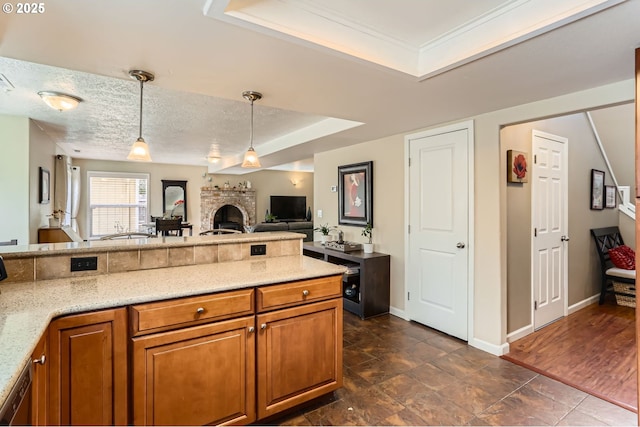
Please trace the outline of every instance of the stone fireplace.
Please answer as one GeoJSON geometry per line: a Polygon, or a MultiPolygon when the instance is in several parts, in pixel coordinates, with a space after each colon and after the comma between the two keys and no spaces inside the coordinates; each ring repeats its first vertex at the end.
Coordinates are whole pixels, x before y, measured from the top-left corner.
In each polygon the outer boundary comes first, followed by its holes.
{"type": "Polygon", "coordinates": [[[243,225],[251,225],[256,223],[256,197],[255,190],[249,189],[223,189],[212,187],[201,187],[201,220],[200,227],[201,231],[213,229],[217,226],[224,228],[237,228],[243,231],[243,225]],[[233,226],[238,223],[239,227],[233,226]]]}

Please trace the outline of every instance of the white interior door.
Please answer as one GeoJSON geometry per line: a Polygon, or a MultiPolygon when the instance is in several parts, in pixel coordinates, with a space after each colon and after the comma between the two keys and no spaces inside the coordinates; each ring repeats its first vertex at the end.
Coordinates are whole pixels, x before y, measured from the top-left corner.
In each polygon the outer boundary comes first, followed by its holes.
{"type": "Polygon", "coordinates": [[[567,305],[568,254],[567,187],[568,175],[567,164],[568,139],[534,130],[532,136],[532,149],[534,156],[532,187],[532,225],[533,229],[532,250],[532,280],[534,308],[534,329],[537,329],[566,315],[567,305]]]}
{"type": "Polygon", "coordinates": [[[472,122],[468,122],[419,134],[409,140],[410,165],[409,170],[409,220],[410,228],[408,242],[408,304],[407,309],[409,318],[466,341],[468,333],[469,229],[469,149],[473,136],[472,122]]]}

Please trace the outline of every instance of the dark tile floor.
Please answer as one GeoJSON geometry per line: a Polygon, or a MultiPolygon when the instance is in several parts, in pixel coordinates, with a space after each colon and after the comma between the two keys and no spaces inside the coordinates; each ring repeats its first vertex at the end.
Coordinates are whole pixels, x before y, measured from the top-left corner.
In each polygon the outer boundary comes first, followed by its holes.
{"type": "Polygon", "coordinates": [[[629,411],[499,358],[468,346],[463,342],[418,324],[389,315],[363,320],[345,311],[344,316],[344,387],[304,408],[294,411],[271,423],[282,425],[561,425],[600,425],[637,426],[637,415],[629,411]]]}

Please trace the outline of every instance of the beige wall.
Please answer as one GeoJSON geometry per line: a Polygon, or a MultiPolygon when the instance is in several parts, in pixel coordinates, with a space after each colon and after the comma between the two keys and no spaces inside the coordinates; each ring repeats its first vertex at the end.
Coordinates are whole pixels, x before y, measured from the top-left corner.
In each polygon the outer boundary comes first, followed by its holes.
{"type": "Polygon", "coordinates": [[[30,195],[29,174],[29,120],[23,117],[7,116],[0,115],[0,147],[2,154],[0,158],[0,215],[0,241],[18,240],[18,244],[29,244],[29,207],[30,195]]]}
{"type": "MultiPolygon", "coordinates": [[[[618,211],[613,209],[595,211],[589,209],[590,179],[590,169],[605,170],[605,163],[584,113],[565,116],[506,127],[501,130],[501,155],[506,166],[506,150],[513,149],[530,153],[530,165],[533,161],[532,154],[532,129],[568,138],[568,218],[570,242],[568,246],[568,305],[571,306],[599,293],[600,278],[599,273],[599,262],[589,229],[618,224],[618,211]]],[[[506,183],[507,227],[507,332],[512,332],[526,326],[531,326],[531,226],[531,181],[523,184],[506,183]]],[[[611,178],[605,173],[605,185],[611,184],[611,178]]]]}
{"type": "Polygon", "coordinates": [[[39,128],[33,120],[29,120],[29,185],[30,189],[29,194],[29,221],[30,243],[37,243],[37,229],[43,226],[48,226],[48,216],[52,214],[55,201],[54,188],[54,172],[56,145],[52,139],[39,128]],[[39,167],[44,167],[50,171],[50,204],[39,204],[39,188],[40,182],[39,171],[39,167]]]}
{"type": "MultiPolygon", "coordinates": [[[[505,125],[520,123],[634,100],[634,81],[628,80],[623,82],[476,116],[459,120],[474,120],[475,135],[474,216],[475,243],[473,280],[474,294],[471,304],[472,320],[469,342],[473,345],[495,353],[504,352],[507,348],[507,189],[505,181],[506,167],[502,161],[500,143],[500,128],[505,125]]],[[[329,185],[337,185],[337,165],[374,160],[374,242],[379,244],[376,249],[390,254],[392,259],[391,305],[400,315],[404,309],[404,241],[406,234],[404,223],[404,135],[450,124],[445,123],[429,128],[412,130],[386,138],[315,155],[315,201],[314,222],[337,224],[337,194],[329,192],[329,185]],[[318,209],[323,209],[325,216],[320,220],[315,214],[318,209]]],[[[355,228],[344,227],[348,240],[364,241],[355,228]]]]}
{"type": "Polygon", "coordinates": [[[81,195],[80,207],[78,216],[79,234],[86,240],[88,223],[87,218],[87,171],[146,173],[150,174],[149,191],[149,200],[150,215],[157,216],[162,215],[162,180],[187,180],[187,220],[194,225],[193,231],[194,235],[200,232],[200,189],[204,186],[223,185],[227,181],[233,186],[242,181],[251,180],[252,188],[256,190],[258,219],[263,218],[265,210],[268,206],[270,195],[307,195],[307,203],[313,203],[313,174],[300,172],[260,171],[242,175],[227,175],[207,174],[207,167],[174,165],[154,163],[120,162],[78,159],[73,159],[72,164],[81,168],[81,195]],[[298,180],[298,184],[294,187],[290,179],[298,180]]]}
{"type": "Polygon", "coordinates": [[[51,204],[39,204],[39,167],[43,167],[49,170],[53,179],[53,162],[55,151],[55,143],[28,118],[0,115],[0,149],[2,153],[0,160],[0,216],[3,220],[0,224],[0,241],[6,241],[16,239],[20,245],[32,243],[37,243],[37,231],[40,226],[47,224],[47,215],[51,214],[51,208],[53,201],[53,195],[51,186],[51,204]]]}
{"type": "Polygon", "coordinates": [[[629,103],[604,109],[597,109],[590,112],[591,116],[617,180],[619,186],[630,186],[632,203],[635,192],[635,167],[634,156],[635,128],[633,124],[635,121],[635,107],[634,103],[629,103]]]}
{"type": "Polygon", "coordinates": [[[361,236],[362,227],[338,225],[338,192],[331,192],[331,186],[338,186],[338,166],[373,160],[373,235],[374,251],[391,254],[391,306],[404,311],[404,207],[404,184],[403,163],[404,141],[402,134],[391,137],[314,155],[315,196],[314,225],[325,224],[339,226],[344,233],[345,240],[365,243],[366,239],[361,236]],[[320,208],[323,212],[323,217],[318,219],[317,212],[320,208]]]}

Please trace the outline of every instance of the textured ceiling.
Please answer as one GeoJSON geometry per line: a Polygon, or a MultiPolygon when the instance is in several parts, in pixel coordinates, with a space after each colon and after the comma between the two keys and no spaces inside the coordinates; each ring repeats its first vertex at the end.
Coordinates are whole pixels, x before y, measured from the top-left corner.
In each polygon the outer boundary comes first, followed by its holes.
{"type": "MultiPolygon", "coordinates": [[[[16,88],[0,94],[0,113],[33,117],[71,156],[123,160],[138,133],[139,84],[126,74],[131,68],[154,72],[156,79],[145,86],[143,137],[148,141],[155,162],[203,165],[211,142],[220,143],[223,161],[208,170],[235,173],[246,172],[236,167],[249,142],[249,103],[240,96],[243,90],[261,91],[265,97],[255,104],[255,145],[264,167],[281,167],[312,158],[315,153],[399,134],[488,112],[633,78],[634,49],[640,45],[640,0],[628,0],[424,80],[369,60],[278,33],[258,25],[214,19],[204,13],[210,3],[204,0],[47,0],[44,14],[29,16],[0,13],[0,70],[16,88]],[[36,95],[39,90],[66,91],[85,100],[77,109],[63,114],[48,108],[36,95]]],[[[344,14],[344,20],[358,20],[359,28],[370,27],[407,43],[452,29],[499,2],[481,0],[466,8],[456,1],[422,0],[370,1],[358,0],[300,0],[307,5],[321,5],[344,14]]],[[[522,0],[504,3],[539,5],[558,2],[551,0],[522,0]]],[[[569,0],[586,5],[601,5],[600,0],[569,0]]],[[[247,0],[247,4],[267,4],[272,0],[247,0]]]]}
{"type": "MultiPolygon", "coordinates": [[[[34,118],[50,137],[74,157],[108,160],[125,159],[132,143],[139,134],[140,83],[127,75],[119,79],[0,57],[0,71],[14,88],[0,93],[0,110],[34,118]],[[42,90],[64,92],[84,99],[78,108],[67,112],[54,111],[43,103],[37,93],[42,90]]],[[[143,122],[142,133],[152,152],[153,160],[160,163],[207,165],[206,157],[211,144],[216,144],[222,158],[240,158],[249,146],[250,132],[250,103],[238,93],[238,100],[229,100],[198,94],[157,88],[152,81],[144,85],[143,122]]],[[[300,129],[322,122],[328,118],[261,106],[257,100],[254,104],[254,144],[257,148],[264,142],[278,139],[300,129]]]]}

